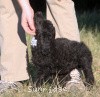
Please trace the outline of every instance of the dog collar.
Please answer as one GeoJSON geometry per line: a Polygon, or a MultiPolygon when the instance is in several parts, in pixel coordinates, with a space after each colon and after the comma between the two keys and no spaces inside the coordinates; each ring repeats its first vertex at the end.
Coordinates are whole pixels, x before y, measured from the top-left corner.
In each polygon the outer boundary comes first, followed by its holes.
{"type": "Polygon", "coordinates": [[[31,41],[31,44],[33,47],[37,46],[37,41],[34,36],[31,41]]]}

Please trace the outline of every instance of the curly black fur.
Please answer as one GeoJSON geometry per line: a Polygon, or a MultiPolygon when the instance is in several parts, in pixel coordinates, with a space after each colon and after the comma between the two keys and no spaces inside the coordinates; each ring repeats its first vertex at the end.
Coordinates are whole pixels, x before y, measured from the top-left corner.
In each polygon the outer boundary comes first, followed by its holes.
{"type": "Polygon", "coordinates": [[[33,47],[32,48],[32,57],[33,55],[32,61],[35,65],[38,71],[37,77],[40,84],[41,80],[46,80],[51,77],[49,76],[55,76],[58,72],[58,77],[62,79],[66,75],[70,73],[73,69],[81,67],[82,69],[86,79],[86,83],[93,85],[94,83],[94,78],[91,65],[92,65],[92,57],[91,52],[86,45],[82,42],[78,42],[69,40],[65,38],[59,38],[55,39],[55,29],[53,25],[49,20],[45,20],[41,12],[37,12],[39,13],[36,13],[34,18],[35,22],[36,30],[36,34],[35,38],[37,39],[37,46],[33,47]]]}

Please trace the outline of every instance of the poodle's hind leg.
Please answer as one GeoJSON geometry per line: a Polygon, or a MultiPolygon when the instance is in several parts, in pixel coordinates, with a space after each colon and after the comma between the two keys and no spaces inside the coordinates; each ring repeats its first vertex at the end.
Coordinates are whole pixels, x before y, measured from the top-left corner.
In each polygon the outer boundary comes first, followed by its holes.
{"type": "Polygon", "coordinates": [[[86,79],[86,85],[88,86],[92,86],[94,83],[94,76],[92,70],[92,60],[89,60],[89,57],[84,57],[82,58],[81,59],[79,64],[81,65],[81,66],[86,79]]]}

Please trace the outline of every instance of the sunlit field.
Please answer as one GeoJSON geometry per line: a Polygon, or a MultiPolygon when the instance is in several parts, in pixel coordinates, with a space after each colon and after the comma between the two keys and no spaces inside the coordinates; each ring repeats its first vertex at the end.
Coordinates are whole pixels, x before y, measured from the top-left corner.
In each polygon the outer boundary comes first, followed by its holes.
{"type": "MultiPolygon", "coordinates": [[[[95,11],[95,10],[91,12],[78,12],[77,15],[79,25],[81,40],[82,41],[89,47],[92,53],[93,57],[93,66],[92,66],[95,78],[96,83],[94,87],[90,91],[78,92],[79,91],[75,92],[68,92],[63,90],[59,91],[55,91],[50,88],[50,86],[46,86],[42,88],[45,88],[49,90],[43,91],[44,90],[39,91],[36,90],[30,91],[29,85],[28,87],[25,83],[24,88],[25,89],[18,91],[20,92],[13,91],[5,93],[1,95],[0,96],[1,97],[100,97],[100,11],[95,11]]],[[[28,46],[29,60],[31,59],[31,55],[30,44],[31,37],[27,35],[28,46]]],[[[30,63],[31,65],[31,60],[30,63]]]]}

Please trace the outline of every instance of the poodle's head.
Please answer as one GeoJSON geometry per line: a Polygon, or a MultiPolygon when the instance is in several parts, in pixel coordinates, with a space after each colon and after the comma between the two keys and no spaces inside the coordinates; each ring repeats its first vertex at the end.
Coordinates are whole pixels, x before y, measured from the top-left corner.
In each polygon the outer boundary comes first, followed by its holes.
{"type": "Polygon", "coordinates": [[[55,29],[52,23],[50,22],[52,21],[46,20],[44,19],[42,13],[41,12],[37,12],[35,15],[34,19],[35,21],[36,32],[37,46],[41,49],[44,54],[45,52],[45,54],[50,52],[51,47],[54,42],[55,38],[55,29]]]}

